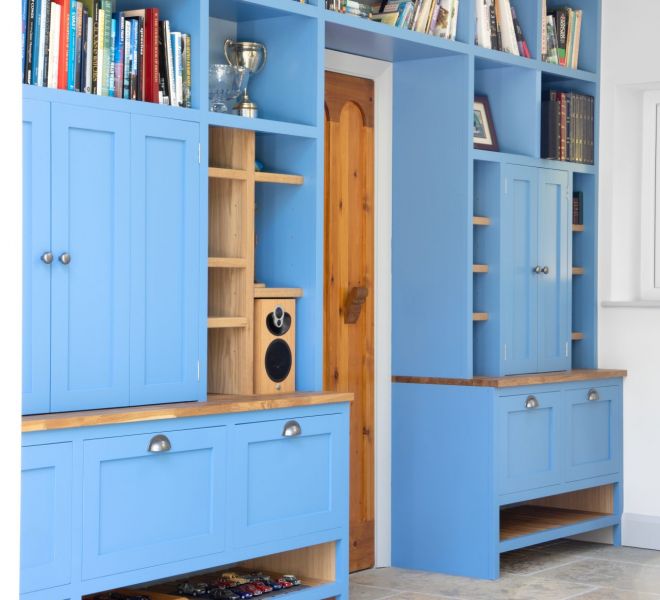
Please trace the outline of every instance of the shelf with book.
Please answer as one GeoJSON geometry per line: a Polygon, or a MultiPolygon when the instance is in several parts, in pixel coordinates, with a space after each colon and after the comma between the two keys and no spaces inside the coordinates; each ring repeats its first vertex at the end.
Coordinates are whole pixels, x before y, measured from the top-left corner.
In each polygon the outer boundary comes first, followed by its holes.
{"type": "Polygon", "coordinates": [[[475,17],[475,45],[481,50],[489,50],[506,54],[512,57],[527,59],[535,59],[539,56],[540,44],[539,33],[540,3],[527,0],[478,0],[474,3],[475,17]]]}
{"type": "MultiPolygon", "coordinates": [[[[293,9],[294,1],[269,1],[265,3],[240,0],[212,1],[209,6],[209,37],[208,64],[227,64],[225,53],[226,40],[255,42],[263,44],[265,51],[263,67],[258,73],[251,74],[247,86],[250,98],[258,107],[258,118],[310,126],[316,126],[321,113],[318,109],[318,104],[321,100],[322,80],[322,53],[319,47],[319,35],[318,10],[314,7],[302,5],[293,9]]],[[[222,122],[224,116],[237,116],[226,113],[219,113],[218,121],[222,122]]],[[[237,123],[236,127],[251,127],[237,123]]],[[[238,117],[242,122],[250,119],[238,117]]]]}
{"type": "Polygon", "coordinates": [[[472,149],[473,161],[506,163],[552,169],[562,169],[574,173],[578,173],[586,175],[594,175],[596,171],[595,165],[586,165],[564,161],[537,158],[518,154],[502,152],[495,152],[477,149],[472,149]]]}
{"type": "Polygon", "coordinates": [[[284,135],[295,137],[313,139],[322,136],[322,130],[315,126],[299,124],[282,120],[277,120],[262,118],[249,118],[227,113],[223,113],[207,112],[206,117],[209,126],[236,128],[249,130],[257,132],[284,135]]]}

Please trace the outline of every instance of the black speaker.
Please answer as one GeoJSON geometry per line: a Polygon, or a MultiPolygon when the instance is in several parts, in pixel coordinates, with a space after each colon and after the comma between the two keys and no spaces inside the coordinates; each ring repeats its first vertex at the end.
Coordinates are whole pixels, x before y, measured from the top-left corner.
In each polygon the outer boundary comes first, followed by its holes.
{"type": "Polygon", "coordinates": [[[295,390],[295,300],[291,299],[255,299],[254,388],[255,393],[291,392],[295,390]]]}

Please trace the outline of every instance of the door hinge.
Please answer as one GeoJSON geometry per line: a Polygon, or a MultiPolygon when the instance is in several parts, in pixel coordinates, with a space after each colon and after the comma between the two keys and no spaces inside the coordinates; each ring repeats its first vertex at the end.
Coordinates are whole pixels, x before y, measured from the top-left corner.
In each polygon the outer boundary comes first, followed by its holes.
{"type": "Polygon", "coordinates": [[[201,164],[201,143],[198,143],[198,164],[201,164]]]}
{"type": "Polygon", "coordinates": [[[504,361],[508,360],[507,359],[507,344],[504,344],[504,361]]]}
{"type": "Polygon", "coordinates": [[[198,382],[200,381],[201,377],[201,363],[199,359],[198,358],[197,365],[197,378],[198,382]]]}

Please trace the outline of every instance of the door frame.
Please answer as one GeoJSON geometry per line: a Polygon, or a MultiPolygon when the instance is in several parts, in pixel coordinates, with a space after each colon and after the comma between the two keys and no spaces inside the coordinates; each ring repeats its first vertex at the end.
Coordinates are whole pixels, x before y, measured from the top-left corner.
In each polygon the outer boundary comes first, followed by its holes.
{"type": "Polygon", "coordinates": [[[392,277],[391,268],[392,198],[391,168],[392,164],[392,104],[393,72],[391,63],[325,49],[325,70],[374,80],[374,315],[374,451],[375,567],[386,567],[391,565],[391,325],[392,321],[391,294],[392,277]]]}

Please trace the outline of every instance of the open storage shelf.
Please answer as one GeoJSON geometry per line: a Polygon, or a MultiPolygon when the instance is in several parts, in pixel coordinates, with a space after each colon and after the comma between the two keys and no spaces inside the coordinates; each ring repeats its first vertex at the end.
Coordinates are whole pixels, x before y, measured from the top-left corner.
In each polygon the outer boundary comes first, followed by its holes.
{"type": "Polygon", "coordinates": [[[503,541],[551,529],[562,527],[605,516],[607,514],[596,512],[528,505],[522,505],[510,508],[503,509],[500,514],[500,540],[503,541]]]}

